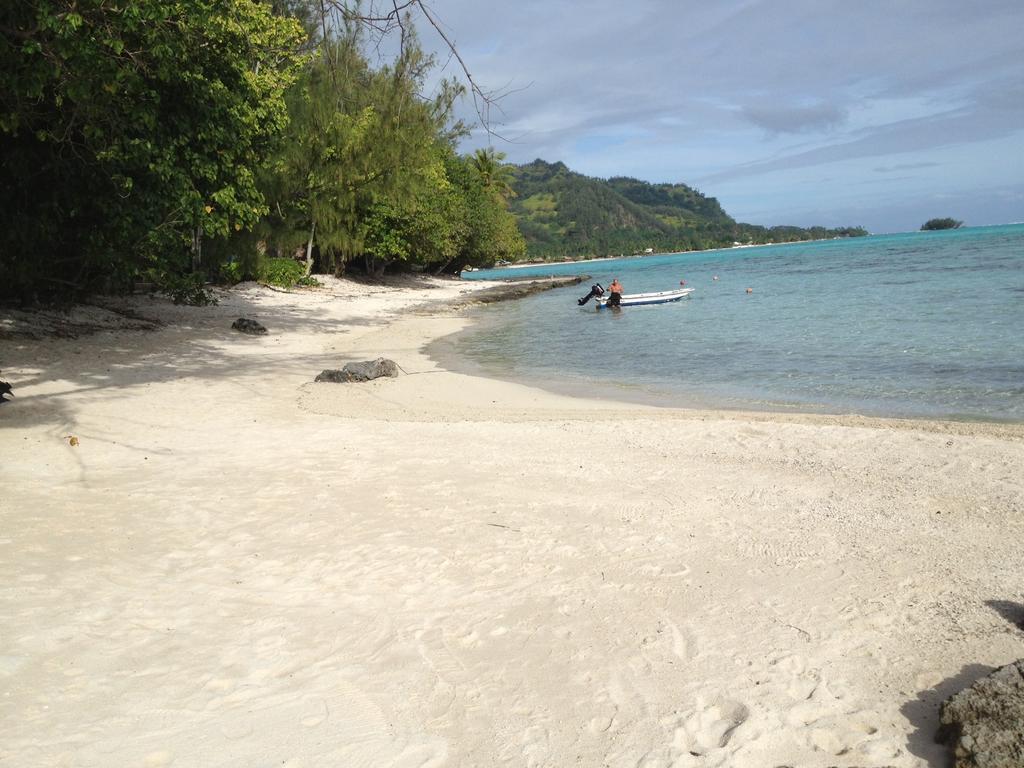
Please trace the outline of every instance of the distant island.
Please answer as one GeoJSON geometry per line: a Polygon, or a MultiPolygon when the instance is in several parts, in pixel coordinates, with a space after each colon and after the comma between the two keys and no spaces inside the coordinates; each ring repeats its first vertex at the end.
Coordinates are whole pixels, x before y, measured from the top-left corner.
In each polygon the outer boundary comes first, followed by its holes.
{"type": "Polygon", "coordinates": [[[928,221],[920,227],[921,231],[945,230],[950,229],[956,229],[962,227],[965,222],[949,218],[936,218],[928,221]]]}
{"type": "Polygon", "coordinates": [[[718,201],[684,184],[655,184],[629,177],[593,178],[572,171],[562,162],[550,163],[538,159],[525,165],[511,166],[511,187],[514,193],[509,205],[527,245],[525,259],[534,261],[712,249],[726,247],[863,236],[869,233],[862,227],[839,228],[783,226],[766,227],[738,222],[725,212],[718,201]]]}

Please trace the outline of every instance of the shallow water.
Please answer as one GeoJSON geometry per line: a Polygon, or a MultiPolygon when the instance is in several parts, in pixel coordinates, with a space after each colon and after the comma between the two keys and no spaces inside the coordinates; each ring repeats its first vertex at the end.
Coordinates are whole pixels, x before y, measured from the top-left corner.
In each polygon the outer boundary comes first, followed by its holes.
{"type": "Polygon", "coordinates": [[[472,273],[473,278],[586,273],[592,276],[587,283],[481,309],[478,323],[434,351],[482,374],[543,384],[564,391],[618,396],[668,405],[855,413],[882,416],[1024,421],[1024,224],[635,258],[472,273]],[[601,312],[575,304],[594,280],[606,286],[617,276],[629,293],[676,288],[682,279],[697,291],[682,302],[601,312]]]}

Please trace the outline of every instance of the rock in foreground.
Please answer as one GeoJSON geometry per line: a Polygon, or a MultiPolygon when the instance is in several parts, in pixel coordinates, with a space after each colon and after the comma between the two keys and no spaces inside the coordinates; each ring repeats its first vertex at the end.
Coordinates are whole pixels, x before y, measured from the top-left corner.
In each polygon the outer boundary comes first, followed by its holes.
{"type": "Polygon", "coordinates": [[[342,370],[324,370],[315,378],[315,382],[323,382],[342,383],[367,381],[381,377],[396,377],[400,374],[397,364],[389,359],[379,358],[373,361],[356,362],[346,364],[342,370]]]}
{"type": "Polygon", "coordinates": [[[1024,764],[1024,658],[999,669],[948,699],[942,706],[937,740],[947,743],[954,748],[956,768],[1021,768],[1024,764]]]}

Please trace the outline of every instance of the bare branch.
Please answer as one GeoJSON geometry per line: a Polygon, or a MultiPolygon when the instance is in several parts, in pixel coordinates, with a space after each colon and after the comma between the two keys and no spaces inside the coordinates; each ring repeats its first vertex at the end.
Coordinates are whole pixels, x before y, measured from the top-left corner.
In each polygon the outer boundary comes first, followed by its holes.
{"type": "Polygon", "coordinates": [[[392,0],[397,23],[400,31],[400,44],[403,51],[405,50],[406,42],[406,32],[404,24],[402,23],[402,19],[397,0],[392,0]]]}
{"type": "MultiPolygon", "coordinates": [[[[401,51],[405,50],[407,35],[404,16],[417,10],[440,37],[449,52],[449,61],[453,58],[457,61],[469,88],[474,107],[483,129],[489,137],[510,141],[495,130],[491,115],[492,107],[501,113],[498,103],[502,97],[516,90],[488,91],[481,87],[438,17],[426,5],[425,0],[389,0],[389,7],[382,9],[371,3],[366,12],[361,11],[358,4],[352,5],[342,0],[320,0],[323,10],[325,2],[335,10],[343,23],[353,23],[361,25],[378,36],[378,47],[381,39],[397,30],[400,36],[401,51]]],[[[326,39],[326,21],[324,21],[324,34],[326,39]]],[[[326,16],[326,11],[322,10],[322,18],[326,16]]]]}
{"type": "Polygon", "coordinates": [[[455,45],[442,28],[438,20],[429,12],[421,1],[417,0],[416,4],[420,11],[449,48],[452,54],[458,62],[469,85],[474,105],[483,127],[489,136],[498,136],[493,130],[490,118],[490,108],[495,101],[495,94],[484,91],[476,81],[455,45]]]}

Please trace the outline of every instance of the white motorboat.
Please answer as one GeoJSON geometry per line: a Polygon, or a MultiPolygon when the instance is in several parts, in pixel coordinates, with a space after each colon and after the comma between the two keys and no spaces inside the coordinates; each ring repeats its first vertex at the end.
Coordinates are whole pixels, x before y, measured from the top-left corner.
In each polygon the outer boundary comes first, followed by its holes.
{"type": "MultiPolygon", "coordinates": [[[[675,290],[634,294],[622,294],[620,306],[634,306],[665,303],[677,301],[690,295],[695,290],[692,288],[680,288],[675,290]]],[[[607,308],[608,296],[596,297],[597,309],[607,308]]]]}

